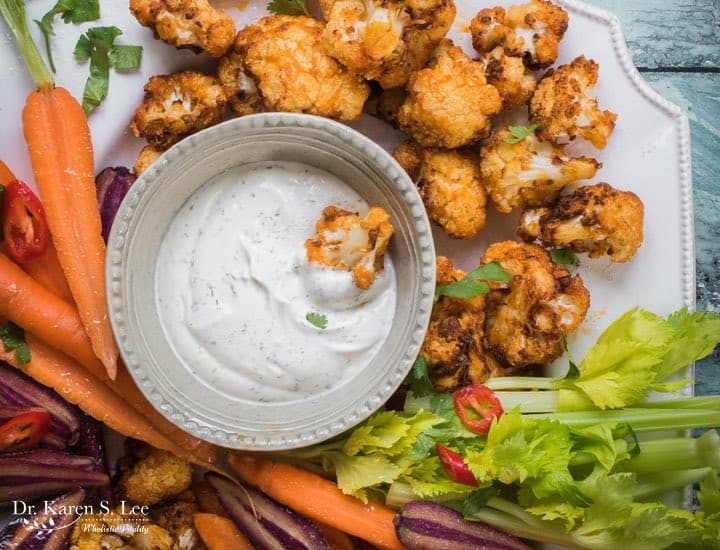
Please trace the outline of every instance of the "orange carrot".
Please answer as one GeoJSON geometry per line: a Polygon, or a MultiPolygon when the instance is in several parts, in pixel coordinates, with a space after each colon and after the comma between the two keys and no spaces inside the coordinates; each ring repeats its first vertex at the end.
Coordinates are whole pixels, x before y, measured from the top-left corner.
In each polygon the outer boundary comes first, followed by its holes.
{"type": "Polygon", "coordinates": [[[352,541],[348,535],[324,523],[315,522],[317,526],[327,541],[329,545],[330,550],[354,550],[355,547],[352,541]]]}
{"type": "Polygon", "coordinates": [[[195,513],[193,516],[194,523],[200,537],[209,550],[255,550],[253,544],[240,532],[235,523],[224,517],[209,513],[195,513]]]}
{"type": "MultiPolygon", "coordinates": [[[[69,303],[73,303],[72,295],[57,257],[57,253],[51,240],[45,251],[41,257],[20,266],[30,275],[43,286],[64,300],[69,303]]],[[[17,178],[15,176],[4,162],[0,161],[0,185],[6,185],[17,178]]]]}
{"type": "Polygon", "coordinates": [[[96,376],[104,369],[94,354],[89,340],[75,308],[42,286],[4,255],[0,254],[0,316],[4,317],[61,351],[75,359],[96,376]]]}
{"type": "Polygon", "coordinates": [[[16,178],[12,171],[10,170],[4,162],[0,161],[0,185],[6,185],[12,181],[14,181],[16,178]]]}
{"type": "Polygon", "coordinates": [[[114,379],[116,374],[118,351],[110,325],[106,300],[104,270],[105,248],[101,233],[101,223],[95,187],[93,151],[89,129],[83,109],[67,90],[56,86],[53,78],[31,37],[28,28],[24,2],[20,0],[3,0],[0,4],[0,12],[13,36],[37,89],[28,95],[22,114],[23,128],[36,184],[43,202],[48,224],[60,261],[82,321],[95,353],[105,367],[110,378],[114,379]]]}
{"type": "Polygon", "coordinates": [[[111,379],[116,377],[118,351],[109,322],[105,291],[104,263],[105,257],[105,246],[101,236],[101,223],[94,181],[93,151],[86,116],[78,103],[63,87],[34,91],[28,96],[22,117],[24,132],[36,181],[45,209],[48,223],[58,255],[82,321],[95,353],[104,365],[111,379]]]}
{"type": "Polygon", "coordinates": [[[18,363],[14,352],[5,351],[0,345],[0,359],[23,371],[39,383],[52,388],[67,401],[78,406],[83,411],[123,435],[144,441],[152,446],[169,451],[181,458],[207,467],[208,465],[193,455],[189,451],[160,432],[141,415],[108,387],[90,374],[78,364],[49,347],[29,334],[25,334],[31,354],[31,361],[22,365],[18,363]]]}
{"type": "Polygon", "coordinates": [[[393,520],[395,513],[385,506],[375,503],[365,504],[357,498],[343,494],[336,484],[317,475],[288,464],[260,458],[256,455],[248,455],[234,454],[229,457],[229,464],[242,480],[257,487],[271,497],[299,513],[318,522],[326,524],[348,534],[356,536],[381,547],[396,550],[404,549],[396,535],[393,520]]]}
{"type": "Polygon", "coordinates": [[[57,256],[57,252],[51,240],[45,251],[41,257],[26,263],[21,266],[24,271],[45,288],[66,302],[74,306],[74,302],[72,294],[57,256]]]}

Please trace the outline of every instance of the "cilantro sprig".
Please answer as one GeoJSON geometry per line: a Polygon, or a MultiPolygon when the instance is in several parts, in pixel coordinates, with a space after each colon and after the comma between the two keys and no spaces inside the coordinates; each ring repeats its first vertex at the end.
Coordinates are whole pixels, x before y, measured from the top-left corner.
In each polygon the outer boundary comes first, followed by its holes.
{"type": "Polygon", "coordinates": [[[576,254],[569,248],[553,248],[549,250],[552,261],[557,264],[564,265],[568,265],[574,267],[580,266],[580,261],[576,254]]]}
{"type": "Polygon", "coordinates": [[[78,61],[83,62],[90,60],[90,74],[85,83],[82,106],[87,116],[96,108],[97,108],[107,95],[109,87],[109,71],[111,67],[119,71],[136,70],[140,65],[142,54],[142,46],[114,45],[115,38],[123,34],[121,30],[113,25],[108,27],[91,27],[85,34],[81,35],[75,47],[74,56],[78,61]]]}
{"type": "Polygon", "coordinates": [[[510,282],[511,278],[502,268],[497,262],[491,262],[470,272],[461,280],[451,284],[439,286],[435,292],[435,302],[442,296],[464,299],[466,300],[477,296],[486,294],[489,290],[488,282],[497,282],[506,283],[510,282]]]}
{"type": "Polygon", "coordinates": [[[99,0],[59,0],[40,20],[35,20],[42,32],[49,63],[53,73],[56,71],[51,49],[50,38],[54,33],[53,27],[55,15],[60,15],[65,23],[80,23],[98,20],[100,16],[99,0]]]}
{"type": "Polygon", "coordinates": [[[309,16],[310,14],[305,4],[305,0],[271,0],[267,6],[267,10],[271,13],[277,15],[304,15],[309,16]]]}
{"type": "Polygon", "coordinates": [[[322,330],[326,329],[328,323],[327,316],[323,314],[315,312],[310,312],[306,314],[306,319],[309,323],[322,330]]]}
{"type": "Polygon", "coordinates": [[[31,359],[31,355],[29,347],[26,341],[23,329],[12,323],[4,325],[0,325],[0,339],[3,343],[5,352],[15,351],[16,360],[21,364],[29,363],[31,359]]]}
{"type": "Polygon", "coordinates": [[[527,137],[535,132],[539,128],[539,124],[533,124],[529,126],[509,126],[508,130],[513,137],[506,138],[502,141],[507,144],[516,144],[522,141],[527,137]]]}

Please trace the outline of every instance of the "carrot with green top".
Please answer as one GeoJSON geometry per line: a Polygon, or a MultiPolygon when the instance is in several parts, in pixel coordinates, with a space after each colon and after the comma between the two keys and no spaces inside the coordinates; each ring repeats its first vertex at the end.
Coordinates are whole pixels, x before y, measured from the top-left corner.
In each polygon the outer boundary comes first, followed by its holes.
{"type": "Polygon", "coordinates": [[[24,4],[23,0],[0,0],[0,11],[14,37],[37,89],[28,95],[22,115],[24,133],[37,186],[44,204],[48,223],[60,262],[94,352],[103,364],[110,378],[114,379],[116,375],[118,351],[109,322],[105,291],[104,265],[105,247],[101,235],[101,223],[95,189],[93,151],[87,119],[81,106],[65,89],[56,86],[28,31],[24,4]]]}
{"type": "Polygon", "coordinates": [[[261,458],[256,454],[249,455],[235,454],[229,457],[229,464],[242,480],[257,487],[266,494],[304,516],[365,540],[375,545],[393,550],[402,550],[404,547],[397,537],[393,522],[395,514],[392,510],[378,503],[364,503],[355,497],[343,494],[336,484],[315,474],[288,464],[261,458]]]}

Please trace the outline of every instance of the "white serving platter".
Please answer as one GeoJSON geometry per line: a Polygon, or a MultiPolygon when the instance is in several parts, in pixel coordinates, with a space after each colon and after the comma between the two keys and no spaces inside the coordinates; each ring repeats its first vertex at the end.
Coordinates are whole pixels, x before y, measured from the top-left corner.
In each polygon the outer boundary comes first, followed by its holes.
{"type": "MultiPolygon", "coordinates": [[[[570,13],[569,29],[560,47],[560,64],[582,54],[600,63],[600,77],[596,92],[601,107],[619,113],[617,125],[606,149],[598,152],[589,147],[578,147],[604,164],[593,181],[605,181],[616,187],[634,191],[645,203],[645,240],[636,257],[629,264],[612,264],[608,261],[583,259],[579,271],[591,293],[592,303],[585,324],[570,338],[569,345],[574,357],[581,357],[605,327],[630,307],[639,306],[664,315],[683,306],[695,307],[695,266],[689,124],[685,113],[648,87],[632,63],[618,19],[610,13],[573,0],[558,0],[570,13]]],[[[89,67],[74,60],[72,54],[77,38],[90,26],[115,25],[124,32],[116,43],[144,45],[143,64],[138,72],[120,73],[111,71],[109,96],[90,118],[97,172],[106,166],[131,165],[144,143],[133,136],[128,127],[135,108],[142,100],[144,84],[151,75],[189,68],[212,70],[214,61],[186,50],[181,51],[153,39],[151,31],[140,26],[130,14],[126,1],[101,0],[101,21],[80,25],[66,24],[56,17],[53,51],[58,70],[56,81],[80,98],[89,67]]],[[[20,112],[32,84],[4,25],[0,34],[0,66],[4,67],[0,92],[0,157],[20,178],[33,185],[27,152],[22,134],[20,112]]],[[[488,227],[475,241],[454,241],[435,231],[437,253],[451,256],[461,268],[474,268],[489,242],[515,238],[516,213],[501,215],[488,208],[488,227]]],[[[479,8],[518,3],[504,0],[456,0],[459,12],[449,37],[474,56],[466,26],[479,8]]],[[[391,150],[403,137],[384,123],[367,116],[353,126],[391,150]]],[[[239,28],[267,14],[263,0],[251,0],[244,8],[239,0],[219,2],[236,20],[239,28]]],[[[29,19],[38,19],[56,2],[52,0],[27,0],[29,19]]],[[[31,22],[33,35],[40,44],[39,31],[31,22]]]]}

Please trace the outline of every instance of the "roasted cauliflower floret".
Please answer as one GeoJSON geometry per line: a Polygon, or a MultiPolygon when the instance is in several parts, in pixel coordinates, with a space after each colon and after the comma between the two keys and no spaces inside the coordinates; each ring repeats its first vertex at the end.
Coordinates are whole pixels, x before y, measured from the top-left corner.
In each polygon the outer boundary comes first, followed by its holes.
{"type": "Polygon", "coordinates": [[[122,458],[119,464],[121,473],[117,486],[119,496],[123,499],[136,504],[145,505],[153,505],[173,498],[190,487],[192,474],[192,467],[188,462],[180,459],[168,452],[137,443],[132,442],[127,445],[130,455],[122,458]]]}
{"type": "MultiPolygon", "coordinates": [[[[323,23],[310,17],[300,16],[268,16],[241,30],[236,37],[233,50],[242,61],[245,74],[256,83],[263,104],[267,110],[307,113],[344,120],[354,120],[361,116],[364,103],[369,94],[369,86],[361,77],[350,71],[325,52],[322,41],[323,23]]],[[[240,98],[241,103],[248,94],[252,96],[251,81],[244,81],[239,75],[239,81],[245,90],[240,98]]],[[[222,63],[233,63],[231,59],[222,63]]]]}
{"type": "Polygon", "coordinates": [[[158,149],[166,149],[188,135],[218,123],[222,120],[227,99],[224,89],[217,79],[194,71],[184,71],[168,75],[157,75],[150,78],[144,88],[145,94],[142,104],[136,109],[131,128],[136,136],[146,138],[151,145],[158,149]]]}
{"type": "Polygon", "coordinates": [[[163,154],[164,150],[158,149],[148,144],[140,151],[135,161],[133,169],[136,176],[140,175],[145,171],[163,154]]]}
{"type": "Polygon", "coordinates": [[[233,112],[239,116],[262,112],[265,110],[256,81],[246,70],[242,60],[242,56],[235,51],[231,51],[220,59],[218,66],[218,78],[224,87],[233,112]]]}
{"type": "Polygon", "coordinates": [[[487,83],[483,66],[470,58],[459,48],[446,40],[436,51],[432,60],[427,67],[413,73],[407,85],[407,96],[398,111],[397,118],[400,128],[424,147],[456,148],[469,145],[487,136],[491,128],[491,116],[499,112],[502,106],[500,95],[496,88],[487,83]]]}
{"type": "Polygon", "coordinates": [[[537,81],[533,72],[526,68],[521,57],[508,56],[501,47],[497,47],[484,55],[481,60],[485,67],[485,75],[488,83],[497,88],[502,100],[504,109],[513,109],[528,102],[536,89],[537,81]]]}
{"type": "Polygon", "coordinates": [[[346,270],[351,272],[356,287],[368,290],[374,281],[376,274],[384,268],[384,255],[394,230],[386,211],[379,207],[373,207],[363,219],[356,213],[343,210],[335,206],[329,206],[324,209],[316,225],[316,235],[305,243],[306,252],[308,261],[331,267],[336,270],[346,270]]]}
{"type": "Polygon", "coordinates": [[[177,550],[173,545],[173,539],[166,530],[160,528],[143,515],[123,514],[119,508],[108,513],[94,514],[84,514],[75,525],[72,531],[69,550],[108,550],[112,549],[129,550],[145,549],[150,550],[177,550]],[[147,545],[151,541],[154,545],[147,545]],[[144,533],[148,536],[139,536],[144,533]]]}
{"type": "Polygon", "coordinates": [[[175,541],[168,531],[156,524],[148,523],[144,525],[142,530],[137,530],[132,536],[129,541],[130,547],[136,550],[178,550],[175,541]]]}
{"type": "Polygon", "coordinates": [[[177,550],[200,550],[205,548],[194,525],[193,515],[199,511],[197,505],[193,502],[178,500],[161,509],[154,511],[153,518],[158,525],[169,532],[175,542],[177,550]]]}
{"type": "Polygon", "coordinates": [[[569,64],[547,72],[540,81],[530,101],[530,119],[540,125],[539,134],[542,139],[560,142],[572,140],[579,136],[585,139],[597,148],[604,149],[614,128],[617,115],[609,111],[601,111],[596,100],[587,94],[597,84],[599,67],[595,61],[579,56],[569,64]]]}
{"type": "Polygon", "coordinates": [[[446,150],[433,148],[424,148],[412,141],[404,141],[396,148],[393,155],[416,183],[430,219],[442,227],[450,237],[464,239],[473,239],[485,225],[486,194],[480,179],[479,163],[470,152],[446,150]]]}
{"type": "Polygon", "coordinates": [[[203,51],[213,57],[221,57],[231,45],[235,34],[235,27],[233,19],[222,11],[212,7],[207,0],[129,0],[130,11],[141,25],[152,28],[156,37],[178,48],[190,48],[198,52],[203,51]]]}
{"type": "Polygon", "coordinates": [[[419,69],[427,62],[435,48],[445,36],[453,22],[456,12],[453,0],[338,0],[334,2],[323,2],[327,24],[323,33],[323,39],[327,51],[349,69],[368,79],[375,80],[384,88],[393,88],[405,85],[412,72],[419,69]]]}
{"type": "MultiPolygon", "coordinates": [[[[429,377],[438,391],[451,391],[472,383],[482,383],[494,373],[495,363],[483,351],[484,296],[477,296],[466,300],[445,296],[441,296],[433,307],[429,326],[421,350],[420,355],[426,360],[429,377]]],[[[452,284],[464,278],[466,274],[462,270],[455,269],[451,260],[439,255],[436,260],[436,286],[452,284]]]]}
{"type": "Polygon", "coordinates": [[[569,247],[575,252],[588,254],[590,258],[608,255],[613,262],[626,262],[632,258],[642,243],[643,237],[643,217],[644,209],[642,201],[632,192],[617,190],[605,182],[578,188],[570,194],[562,195],[556,203],[549,207],[525,209],[520,216],[519,234],[526,241],[538,240],[546,247],[569,247]]]}
{"type": "Polygon", "coordinates": [[[487,52],[497,46],[502,46],[508,55],[522,58],[528,67],[534,69],[547,68],[557,60],[559,43],[562,39],[568,27],[568,16],[564,9],[546,0],[532,0],[526,4],[510,6],[507,10],[498,7],[481,10],[471,21],[470,28],[474,48],[481,53],[487,52]]]}
{"type": "Polygon", "coordinates": [[[541,141],[532,133],[518,142],[507,127],[497,131],[481,150],[480,166],[483,183],[496,209],[501,212],[508,213],[515,207],[546,204],[553,201],[564,187],[579,180],[592,178],[601,164],[595,160],[587,157],[569,158],[565,156],[562,147],[541,141]]]}
{"type": "Polygon", "coordinates": [[[484,347],[498,359],[514,368],[548,364],[563,354],[563,335],[574,331],[584,319],[590,303],[589,293],[579,275],[572,276],[566,269],[553,263],[548,252],[536,245],[509,241],[491,244],[484,255],[481,264],[496,262],[513,278],[506,289],[496,285],[486,296],[486,317],[484,327],[484,347]]]}

